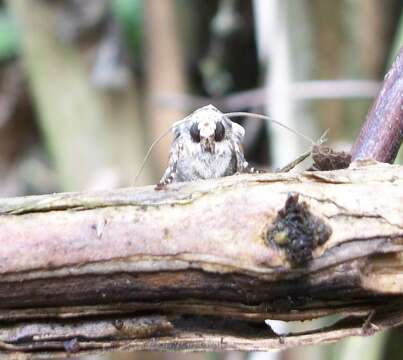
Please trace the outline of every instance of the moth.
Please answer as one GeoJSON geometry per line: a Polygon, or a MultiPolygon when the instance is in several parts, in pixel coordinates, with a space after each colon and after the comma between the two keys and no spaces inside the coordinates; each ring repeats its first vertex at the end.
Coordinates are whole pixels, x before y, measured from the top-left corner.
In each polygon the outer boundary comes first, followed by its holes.
{"type": "MultiPolygon", "coordinates": [[[[242,144],[245,132],[242,126],[229,119],[235,117],[250,117],[269,121],[278,125],[310,142],[312,146],[319,144],[325,141],[327,130],[317,142],[276,120],[264,115],[245,112],[239,112],[223,113],[212,105],[207,105],[195,111],[184,119],[176,122],[166,131],[159,136],[150,146],[135,179],[136,183],[154,146],[172,130],[174,137],[170,151],[168,167],[156,187],[158,191],[171,183],[223,177],[241,173],[258,173],[265,172],[251,167],[245,159],[242,144]]],[[[311,154],[310,150],[278,171],[288,171],[311,154]]]]}
{"type": "Polygon", "coordinates": [[[233,175],[239,173],[253,173],[261,171],[249,166],[248,162],[246,161],[242,147],[242,142],[245,132],[244,128],[240,125],[230,120],[230,118],[212,105],[207,105],[195,111],[173,128],[174,136],[170,152],[168,167],[156,187],[160,189],[173,182],[196,181],[194,180],[216,178],[233,175]]]}

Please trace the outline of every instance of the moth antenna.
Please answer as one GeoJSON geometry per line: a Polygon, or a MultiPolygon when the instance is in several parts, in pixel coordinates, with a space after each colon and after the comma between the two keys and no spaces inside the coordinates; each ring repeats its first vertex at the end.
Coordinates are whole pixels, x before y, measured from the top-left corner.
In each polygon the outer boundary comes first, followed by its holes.
{"type": "Polygon", "coordinates": [[[138,179],[140,176],[150,156],[153,149],[159,142],[160,141],[174,129],[180,125],[187,120],[186,118],[184,119],[176,122],[155,139],[149,147],[147,152],[135,177],[134,182],[134,187],[137,183],[138,179]]]}
{"type": "MultiPolygon", "coordinates": [[[[297,131],[278,121],[273,119],[268,116],[254,113],[244,112],[233,112],[229,113],[225,113],[224,115],[230,118],[233,117],[250,117],[270,121],[282,127],[298,136],[302,137],[313,145],[317,144],[319,142],[320,144],[324,142],[328,131],[327,129],[318,142],[314,141],[305,135],[297,131]]],[[[134,182],[134,186],[136,185],[139,178],[155,146],[168,134],[174,129],[183,123],[188,121],[188,117],[183,119],[176,122],[154,140],[148,149],[148,150],[135,177],[134,182]]]]}
{"type": "Polygon", "coordinates": [[[297,131],[278,121],[268,116],[254,113],[244,112],[232,112],[230,113],[225,113],[224,115],[230,118],[233,117],[249,117],[266,120],[276,124],[284,128],[298,136],[302,137],[313,145],[317,143],[305,135],[297,131]]]}

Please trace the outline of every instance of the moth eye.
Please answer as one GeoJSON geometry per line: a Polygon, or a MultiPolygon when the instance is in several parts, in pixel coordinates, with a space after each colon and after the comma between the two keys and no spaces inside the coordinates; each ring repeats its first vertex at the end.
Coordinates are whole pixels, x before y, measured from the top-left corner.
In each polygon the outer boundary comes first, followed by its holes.
{"type": "Polygon", "coordinates": [[[193,124],[190,129],[190,133],[191,137],[194,142],[200,142],[200,129],[199,131],[197,123],[193,123],[193,124]]]}
{"type": "Polygon", "coordinates": [[[216,127],[214,137],[215,137],[215,141],[219,142],[219,141],[223,140],[225,133],[225,129],[222,123],[220,121],[216,123],[216,127]]]}

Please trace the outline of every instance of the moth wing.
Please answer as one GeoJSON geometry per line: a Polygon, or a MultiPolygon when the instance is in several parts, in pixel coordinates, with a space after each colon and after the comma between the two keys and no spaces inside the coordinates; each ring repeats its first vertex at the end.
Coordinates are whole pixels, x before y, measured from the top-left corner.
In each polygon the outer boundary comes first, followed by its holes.
{"type": "Polygon", "coordinates": [[[177,164],[182,152],[183,147],[182,142],[180,136],[180,131],[179,127],[173,129],[174,136],[174,140],[173,140],[170,152],[168,166],[161,179],[159,182],[160,185],[166,185],[170,183],[175,182],[177,171],[177,164]]]}
{"type": "Polygon", "coordinates": [[[237,172],[242,173],[249,166],[245,159],[243,150],[242,146],[242,142],[245,134],[244,128],[240,125],[226,118],[231,128],[231,136],[230,141],[234,152],[236,157],[236,162],[237,172]]]}
{"type": "Polygon", "coordinates": [[[236,123],[231,121],[232,132],[234,137],[238,143],[239,142],[241,144],[243,140],[245,133],[245,132],[244,128],[240,125],[236,123]]]}

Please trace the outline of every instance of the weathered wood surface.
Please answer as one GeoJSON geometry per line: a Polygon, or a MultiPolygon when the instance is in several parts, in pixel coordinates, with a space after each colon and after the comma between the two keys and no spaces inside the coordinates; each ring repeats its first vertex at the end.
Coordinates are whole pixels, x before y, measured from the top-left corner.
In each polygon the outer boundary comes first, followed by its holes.
{"type": "Polygon", "coordinates": [[[155,191],[153,187],[133,188],[97,193],[71,193],[0,200],[0,351],[12,354],[21,351],[32,356],[59,356],[69,353],[111,349],[180,350],[263,350],[332,341],[345,336],[367,334],[403,323],[403,167],[394,165],[353,163],[349,169],[334,171],[233,176],[216,180],[172,185],[163,191],[155,191]],[[346,318],[328,329],[279,337],[264,323],[263,319],[305,320],[336,313],[343,314],[346,318]],[[370,311],[374,316],[364,324],[370,311]]]}

